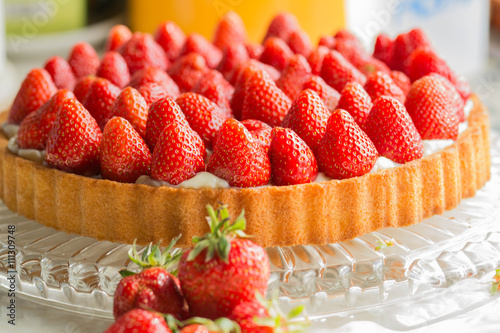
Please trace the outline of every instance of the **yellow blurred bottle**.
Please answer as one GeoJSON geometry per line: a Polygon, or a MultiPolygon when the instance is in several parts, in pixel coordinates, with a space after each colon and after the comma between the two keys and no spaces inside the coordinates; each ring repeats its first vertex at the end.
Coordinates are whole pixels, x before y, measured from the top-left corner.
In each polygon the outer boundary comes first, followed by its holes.
{"type": "Polygon", "coordinates": [[[128,0],[128,9],[130,24],[132,29],[145,32],[153,32],[159,23],[166,20],[171,20],[177,23],[186,33],[197,32],[211,39],[216,25],[220,17],[229,10],[237,12],[242,18],[245,23],[250,39],[255,42],[260,42],[264,36],[269,23],[276,14],[283,11],[289,11],[297,17],[302,27],[310,36],[315,44],[321,35],[330,34],[345,26],[344,4],[342,0],[212,0],[128,0]]]}

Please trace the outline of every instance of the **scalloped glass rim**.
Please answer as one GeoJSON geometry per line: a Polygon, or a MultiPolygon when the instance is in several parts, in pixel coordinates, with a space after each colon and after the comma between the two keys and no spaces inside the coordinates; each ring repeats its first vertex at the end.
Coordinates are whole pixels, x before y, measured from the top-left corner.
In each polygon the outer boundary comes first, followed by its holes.
{"type": "MultiPolygon", "coordinates": [[[[377,309],[394,307],[394,314],[401,305],[424,300],[430,295],[446,294],[448,290],[469,284],[473,280],[483,288],[486,281],[491,282],[491,272],[500,266],[500,234],[492,231],[498,228],[500,205],[500,135],[492,131],[491,136],[492,160],[492,179],[471,199],[463,200],[457,208],[409,227],[384,229],[344,242],[319,246],[272,247],[266,249],[271,262],[271,277],[269,283],[268,293],[279,290],[281,302],[285,309],[304,303],[311,318],[359,313],[368,309],[372,312],[377,309]],[[394,245],[375,251],[380,242],[379,238],[385,241],[392,241],[394,245]]],[[[124,268],[136,269],[126,256],[130,245],[107,242],[57,231],[16,215],[0,203],[0,284],[5,288],[7,284],[7,225],[16,224],[16,266],[18,271],[17,290],[22,295],[42,304],[67,310],[108,318],[112,317],[112,295],[120,278],[118,271],[124,268]]],[[[414,326],[414,320],[399,321],[402,327],[414,326]]],[[[422,316],[428,321],[433,315],[422,316]]]]}

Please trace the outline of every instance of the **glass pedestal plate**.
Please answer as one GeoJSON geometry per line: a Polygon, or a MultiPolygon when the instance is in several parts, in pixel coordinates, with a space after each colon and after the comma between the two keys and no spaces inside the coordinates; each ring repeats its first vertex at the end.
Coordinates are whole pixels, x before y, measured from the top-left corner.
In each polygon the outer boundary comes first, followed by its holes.
{"type": "MultiPolygon", "coordinates": [[[[425,325],[463,312],[493,300],[498,296],[492,292],[495,272],[500,266],[500,134],[491,132],[492,158],[492,179],[472,198],[463,200],[457,208],[409,227],[383,229],[349,241],[319,246],[299,246],[266,248],[271,265],[268,293],[278,290],[282,306],[285,310],[304,303],[314,327],[339,327],[352,320],[369,320],[391,329],[406,330],[425,325]],[[382,241],[391,241],[393,246],[376,249],[382,241]]],[[[130,245],[114,243],[63,233],[18,216],[0,203],[0,286],[9,290],[9,265],[15,268],[15,287],[17,294],[39,305],[102,318],[112,318],[113,293],[120,278],[118,271],[124,268],[138,269],[126,258],[130,245]],[[11,250],[15,246],[15,256],[9,255],[9,234],[11,250]]]]}

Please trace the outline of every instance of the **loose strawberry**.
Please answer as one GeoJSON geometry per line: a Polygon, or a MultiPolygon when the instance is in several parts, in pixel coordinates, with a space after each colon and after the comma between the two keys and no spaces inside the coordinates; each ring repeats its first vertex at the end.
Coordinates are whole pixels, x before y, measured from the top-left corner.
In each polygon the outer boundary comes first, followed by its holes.
{"type": "Polygon", "coordinates": [[[311,149],[292,129],[276,127],[272,130],[271,137],[271,144],[269,149],[269,153],[272,169],[272,179],[274,183],[279,186],[293,185],[313,182],[318,173],[318,168],[316,159],[311,149]]]}
{"type": "Polygon", "coordinates": [[[158,139],[164,128],[172,122],[185,122],[187,125],[187,121],[182,111],[172,97],[165,97],[151,104],[149,108],[146,126],[146,135],[145,140],[152,152],[154,149],[158,139]]]}
{"type": "Polygon", "coordinates": [[[191,91],[200,79],[209,69],[204,58],[199,54],[195,53],[191,53],[178,58],[169,69],[168,73],[170,76],[176,83],[181,91],[184,92],[191,91]]]}
{"type": "Polygon", "coordinates": [[[372,101],[368,93],[364,90],[363,86],[356,82],[352,82],[347,84],[341,94],[337,108],[345,110],[349,112],[359,126],[363,128],[369,113],[372,107],[372,101]]]}
{"type": "MultiPolygon", "coordinates": [[[[270,275],[268,258],[264,249],[249,240],[237,238],[246,236],[243,231],[246,225],[243,213],[231,224],[227,207],[223,206],[216,211],[210,206],[208,206],[210,232],[202,237],[197,237],[193,239],[195,246],[183,254],[179,263],[178,274],[184,294],[188,302],[191,315],[204,317],[212,319],[229,315],[239,303],[255,300],[256,293],[264,294],[267,288],[267,283],[270,275]]],[[[227,123],[237,121],[231,118],[227,123]]]]}
{"type": "Polygon", "coordinates": [[[99,173],[99,150],[102,134],[96,121],[84,107],[81,103],[74,99],[67,99],[59,110],[51,130],[48,137],[45,159],[48,164],[53,167],[68,172],[84,175],[94,175],[99,173]]]}
{"type": "Polygon", "coordinates": [[[282,71],[287,65],[293,53],[288,46],[281,38],[271,37],[265,41],[264,45],[264,49],[259,60],[265,64],[275,67],[278,71],[282,71]]]}
{"type": "Polygon", "coordinates": [[[247,33],[243,22],[240,16],[236,12],[232,11],[228,11],[221,19],[218,24],[215,31],[213,44],[222,51],[226,48],[232,45],[238,44],[245,43],[247,39],[247,33]]]}
{"type": "Polygon", "coordinates": [[[17,135],[17,142],[20,148],[27,149],[31,149],[44,150],[47,144],[48,136],[60,107],[63,105],[64,101],[71,98],[75,98],[73,93],[67,90],[60,90],[34,112],[30,113],[21,123],[17,135]]]}
{"type": "Polygon", "coordinates": [[[183,94],[177,98],[176,102],[180,107],[192,129],[199,135],[208,149],[212,149],[217,133],[220,128],[227,118],[227,115],[214,103],[205,97],[195,93],[189,92],[183,94]]]}
{"type": "Polygon", "coordinates": [[[235,72],[239,65],[243,63],[249,59],[248,53],[244,45],[240,43],[231,45],[225,48],[222,59],[217,69],[224,76],[226,80],[230,82],[234,82],[235,80],[234,78],[235,72]]]}
{"type": "Polygon", "coordinates": [[[384,34],[381,34],[377,37],[374,48],[373,57],[385,63],[387,66],[392,67],[392,62],[394,46],[394,41],[384,34]]]}
{"type": "Polygon", "coordinates": [[[134,128],[140,136],[144,138],[146,134],[146,126],[148,111],[148,105],[140,93],[135,89],[131,87],[127,87],[120,92],[113,105],[110,113],[110,117],[121,117],[126,119],[134,128]]]}
{"type": "Polygon", "coordinates": [[[53,81],[55,85],[58,89],[62,89],[73,90],[76,83],[76,79],[70,66],[66,60],[59,56],[53,56],[47,60],[44,67],[51,76],[53,81]]]}
{"type": "Polygon", "coordinates": [[[261,121],[253,119],[242,120],[241,122],[250,132],[255,139],[259,142],[266,152],[268,152],[271,144],[271,137],[272,127],[261,121]]]}
{"type": "Polygon", "coordinates": [[[350,114],[346,111],[341,109],[336,109],[331,115],[328,120],[327,128],[318,148],[318,163],[319,167],[328,177],[336,179],[343,179],[362,176],[370,171],[373,167],[378,157],[377,149],[366,133],[359,127],[350,114]]]}
{"type": "Polygon", "coordinates": [[[170,61],[174,61],[180,54],[186,40],[186,36],[180,27],[175,23],[171,21],[165,21],[158,26],[155,32],[154,37],[156,41],[163,49],[167,57],[170,61]]]}
{"type": "Polygon", "coordinates": [[[217,67],[220,62],[222,58],[222,52],[202,35],[195,33],[189,34],[181,52],[181,55],[186,55],[193,52],[198,54],[202,56],[205,60],[208,67],[213,69],[217,67]]]}
{"type": "Polygon", "coordinates": [[[266,184],[270,181],[271,171],[269,157],[260,144],[245,127],[243,124],[234,119],[230,118],[222,125],[220,130],[207,166],[208,171],[225,180],[233,187],[252,187],[261,186],[266,184]]]}
{"type": "Polygon", "coordinates": [[[162,130],[154,149],[151,170],[151,178],[163,181],[173,185],[177,185],[195,176],[197,172],[205,171],[205,163],[204,161],[206,153],[205,146],[201,138],[189,125],[186,121],[176,121],[175,119],[162,130]]]}
{"type": "Polygon", "coordinates": [[[152,333],[171,333],[173,332],[168,326],[165,320],[161,314],[155,312],[151,312],[143,309],[134,309],[122,316],[103,333],[127,333],[131,332],[152,333]]]}
{"type": "Polygon", "coordinates": [[[20,124],[26,116],[35,111],[49,99],[53,94],[57,92],[57,89],[53,82],[49,73],[43,69],[36,68],[31,70],[23,81],[19,90],[14,100],[9,113],[8,123],[13,124],[20,124]]]}
{"type": "Polygon", "coordinates": [[[281,124],[282,127],[290,128],[301,137],[314,153],[316,153],[318,148],[319,143],[325,132],[327,122],[330,112],[316,93],[311,90],[303,90],[294,101],[289,112],[283,120],[281,124]]]}
{"type": "Polygon", "coordinates": [[[120,89],[109,81],[102,78],[97,78],[92,82],[86,95],[82,103],[85,107],[96,120],[101,128],[103,129],[107,121],[109,120],[114,102],[120,93],[120,89]]]}
{"type": "Polygon", "coordinates": [[[168,272],[179,260],[181,253],[177,250],[171,250],[179,238],[174,238],[162,253],[157,245],[150,245],[145,248],[141,256],[136,253],[135,244],[129,252],[129,258],[141,268],[140,272],[136,274],[128,271],[122,271],[120,272],[124,278],[119,282],[114,295],[113,312],[114,317],[119,320],[135,309],[141,308],[159,312],[165,314],[169,314],[178,319],[182,319],[186,318],[188,314],[187,305],[181,290],[179,281],[173,274],[168,272]]]}
{"type": "Polygon", "coordinates": [[[96,76],[107,79],[108,80],[119,88],[123,88],[130,80],[130,75],[127,64],[122,56],[118,52],[110,51],[105,53],[97,70],[96,76]]]}
{"type": "Polygon", "coordinates": [[[300,54],[304,56],[304,57],[308,57],[311,53],[313,51],[313,47],[310,39],[307,33],[301,30],[299,30],[291,33],[287,41],[287,43],[293,53],[300,54]]]}
{"type": "Polygon", "coordinates": [[[246,83],[245,94],[242,111],[241,112],[241,119],[255,119],[263,121],[272,126],[278,126],[288,112],[291,105],[291,101],[276,85],[267,74],[261,71],[257,71],[246,83]]]}
{"type": "Polygon", "coordinates": [[[318,46],[318,48],[311,53],[308,57],[308,61],[311,67],[312,74],[316,75],[320,75],[321,69],[323,62],[325,56],[330,52],[328,48],[324,46],[318,46]]]}
{"type": "Polygon", "coordinates": [[[392,97],[404,104],[406,97],[404,93],[388,74],[380,71],[372,74],[368,77],[366,82],[364,86],[365,90],[370,96],[372,100],[374,100],[382,96],[387,96],[392,97]]]}
{"type": "Polygon", "coordinates": [[[341,54],[336,51],[331,51],[324,57],[323,64],[321,70],[321,76],[325,81],[328,84],[338,91],[342,91],[346,84],[350,82],[356,82],[364,85],[366,81],[366,77],[360,72],[344,58],[341,54]]]}
{"type": "Polygon", "coordinates": [[[310,66],[305,57],[299,54],[296,54],[291,57],[289,62],[278,81],[276,81],[276,84],[290,99],[294,100],[300,92],[305,81],[309,78],[311,74],[311,70],[310,66]]]}
{"type": "Polygon", "coordinates": [[[125,183],[133,183],[142,175],[148,175],[150,170],[151,160],[151,154],[149,149],[140,135],[128,121],[121,117],[114,117],[105,125],[99,151],[101,174],[103,179],[107,179],[125,183]]]}
{"type": "Polygon", "coordinates": [[[405,163],[422,157],[423,153],[423,146],[422,139],[411,119],[403,104],[393,98],[383,96],[374,101],[373,106],[369,114],[364,127],[365,131],[373,142],[380,155],[385,157],[397,163],[405,163]]]}
{"type": "Polygon", "coordinates": [[[285,13],[280,13],[273,18],[269,25],[265,36],[264,41],[272,37],[276,37],[286,41],[289,37],[292,32],[300,30],[300,26],[297,19],[294,15],[290,13],[284,12],[285,13]]]}
{"type": "Polygon", "coordinates": [[[408,66],[411,54],[416,50],[420,48],[432,49],[430,42],[427,37],[423,32],[423,31],[417,28],[412,30],[407,33],[404,33],[397,36],[394,42],[393,47],[392,65],[391,69],[401,71],[410,76],[408,70],[408,66]]]}
{"type": "Polygon", "coordinates": [[[200,79],[195,87],[193,88],[193,92],[204,96],[219,106],[222,111],[229,117],[231,117],[232,113],[230,105],[230,101],[232,98],[234,92],[234,88],[229,82],[225,80],[221,73],[215,70],[210,70],[203,75],[200,79]]]}
{"type": "Polygon", "coordinates": [[[105,47],[105,52],[112,51],[118,51],[120,47],[132,37],[132,33],[129,28],[123,25],[114,25],[110,30],[105,47]]]}
{"type": "Polygon", "coordinates": [[[163,49],[154,39],[150,34],[135,32],[129,40],[121,46],[119,51],[125,60],[132,75],[138,70],[149,67],[156,67],[163,70],[167,69],[169,65],[169,61],[163,49]]]}
{"type": "Polygon", "coordinates": [[[458,136],[459,119],[452,100],[446,86],[441,79],[435,76],[427,76],[414,82],[408,96],[406,106],[407,111],[411,118],[422,139],[450,139],[455,140],[458,136]]]}
{"type": "Polygon", "coordinates": [[[90,88],[92,84],[97,78],[96,76],[87,76],[78,80],[73,91],[74,94],[77,99],[82,103],[87,95],[90,88]]]}
{"type": "Polygon", "coordinates": [[[68,62],[77,80],[78,79],[90,75],[95,75],[99,66],[100,62],[99,58],[96,51],[90,44],[82,42],[75,45],[72,49],[68,57],[68,62]]]}
{"type": "Polygon", "coordinates": [[[333,88],[326,83],[321,77],[315,75],[311,75],[304,83],[301,90],[310,89],[315,91],[322,100],[330,112],[333,112],[337,107],[340,98],[340,94],[333,88]]]}
{"type": "Polygon", "coordinates": [[[250,59],[259,59],[262,54],[264,47],[260,44],[250,43],[244,44],[250,59]]]}
{"type": "Polygon", "coordinates": [[[408,76],[402,72],[398,71],[391,71],[389,75],[397,86],[402,90],[405,96],[407,95],[410,90],[411,86],[411,82],[408,76]]]}

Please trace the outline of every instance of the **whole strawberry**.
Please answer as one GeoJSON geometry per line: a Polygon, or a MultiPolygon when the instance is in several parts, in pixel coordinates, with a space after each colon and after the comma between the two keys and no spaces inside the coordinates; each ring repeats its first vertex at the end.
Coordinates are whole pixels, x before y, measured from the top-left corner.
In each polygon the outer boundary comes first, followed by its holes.
{"type": "Polygon", "coordinates": [[[322,65],[325,57],[330,51],[328,47],[323,46],[319,45],[315,50],[311,52],[307,59],[309,63],[311,68],[312,74],[316,75],[320,75],[322,65]]]}
{"type": "Polygon", "coordinates": [[[270,274],[268,258],[264,249],[250,240],[237,238],[245,235],[243,231],[247,225],[242,213],[233,223],[230,223],[227,207],[223,206],[214,211],[211,206],[207,206],[210,230],[204,237],[194,237],[195,246],[183,254],[180,260],[178,268],[178,274],[182,289],[189,305],[190,315],[204,317],[213,319],[229,315],[239,303],[255,300],[256,294],[264,294],[267,289],[267,284],[270,274]]]}
{"type": "Polygon", "coordinates": [[[182,50],[180,55],[186,55],[190,53],[196,53],[202,56],[205,60],[208,67],[213,69],[217,67],[220,62],[222,58],[222,52],[214,45],[204,37],[202,35],[195,33],[191,33],[186,39],[182,50]]]}
{"type": "Polygon", "coordinates": [[[145,33],[135,32],[129,40],[120,47],[119,51],[125,60],[132,75],[138,70],[149,67],[156,67],[163,70],[167,69],[169,65],[169,61],[162,47],[155,41],[151,35],[145,33]]]}
{"type": "Polygon", "coordinates": [[[252,187],[265,185],[269,182],[271,174],[271,169],[269,157],[260,144],[245,127],[243,124],[234,119],[230,118],[222,125],[214,146],[213,153],[210,158],[207,165],[207,171],[212,173],[228,182],[230,186],[237,187],[252,187]]]}
{"type": "Polygon", "coordinates": [[[261,55],[259,60],[265,64],[275,67],[278,71],[282,71],[287,65],[290,59],[293,55],[293,53],[288,46],[281,38],[271,37],[265,41],[263,53],[261,55]]]}
{"type": "Polygon", "coordinates": [[[174,61],[179,55],[185,42],[186,38],[185,34],[182,30],[178,25],[171,21],[165,21],[158,26],[155,32],[154,36],[156,41],[163,49],[167,57],[170,61],[174,61]]]}
{"type": "Polygon", "coordinates": [[[311,75],[311,70],[310,66],[305,57],[299,54],[297,54],[292,56],[287,66],[284,70],[281,76],[275,84],[292,100],[294,100],[300,92],[304,83],[311,75]]]}
{"type": "Polygon", "coordinates": [[[106,125],[104,129],[99,152],[101,175],[103,179],[108,179],[125,183],[133,183],[142,175],[148,175],[150,171],[151,159],[151,152],[142,138],[133,127],[126,119],[119,117],[113,117],[106,125]]]}
{"type": "Polygon", "coordinates": [[[90,44],[82,42],[75,45],[70,52],[68,58],[68,62],[77,80],[78,79],[90,75],[95,75],[99,66],[100,62],[99,58],[96,51],[90,44]]]}
{"type": "Polygon", "coordinates": [[[60,90],[51,97],[50,99],[34,112],[29,114],[20,124],[17,136],[17,142],[20,148],[31,149],[44,150],[46,146],[49,134],[60,108],[66,99],[75,98],[73,93],[67,90],[60,90]]]}
{"type": "Polygon", "coordinates": [[[244,45],[240,43],[241,44],[236,44],[227,46],[224,50],[222,59],[217,68],[217,69],[224,77],[227,81],[235,83],[236,79],[234,77],[237,68],[241,64],[247,61],[249,57],[248,53],[244,45]]]}
{"type": "Polygon", "coordinates": [[[105,48],[105,52],[112,51],[118,51],[120,47],[132,37],[132,33],[129,28],[124,25],[115,25],[110,29],[106,43],[105,48]]]}
{"type": "Polygon", "coordinates": [[[121,91],[121,92],[115,100],[110,113],[110,117],[121,117],[127,120],[134,128],[141,137],[145,139],[146,133],[146,127],[148,112],[148,106],[145,100],[137,90],[131,87],[127,87],[121,91]]]}
{"type": "Polygon", "coordinates": [[[384,34],[380,34],[376,39],[373,53],[373,57],[385,63],[387,66],[392,67],[393,51],[394,45],[394,41],[384,34]]]}
{"type": "Polygon", "coordinates": [[[374,100],[382,96],[387,96],[392,97],[404,104],[406,96],[399,86],[393,81],[390,75],[384,72],[379,71],[372,74],[368,77],[366,82],[364,86],[365,90],[370,96],[372,100],[374,100]]]}
{"type": "Polygon", "coordinates": [[[290,128],[301,137],[314,153],[316,153],[320,141],[324,134],[328,118],[331,114],[317,94],[313,91],[308,89],[301,92],[293,103],[288,114],[286,115],[281,124],[282,127],[290,128]]]}
{"type": "Polygon", "coordinates": [[[224,15],[219,22],[215,30],[213,44],[221,50],[222,50],[236,44],[242,44],[246,42],[247,37],[247,33],[243,22],[240,16],[236,12],[232,11],[227,11],[224,15]]]}
{"type": "Polygon", "coordinates": [[[291,33],[287,41],[287,43],[293,53],[302,55],[307,58],[311,53],[313,49],[312,43],[309,36],[306,32],[302,30],[298,30],[291,33]]]}
{"type": "Polygon", "coordinates": [[[232,98],[234,91],[233,86],[223,77],[221,73],[215,70],[210,70],[203,75],[200,79],[195,87],[194,86],[193,92],[202,95],[218,105],[221,110],[227,115],[225,116],[231,117],[232,113],[230,105],[230,101],[232,98]]]}
{"type": "Polygon", "coordinates": [[[325,133],[320,143],[317,154],[319,167],[328,177],[336,179],[343,179],[361,176],[369,172],[373,167],[378,157],[378,153],[373,143],[363,130],[358,126],[350,114],[346,111],[341,109],[337,109],[330,115],[325,133]]]}
{"type": "Polygon", "coordinates": [[[423,146],[422,139],[404,105],[392,98],[383,96],[374,101],[373,106],[363,128],[373,142],[380,155],[385,157],[397,163],[406,163],[422,157],[423,153],[423,146]]]}
{"type": "Polygon", "coordinates": [[[167,182],[173,185],[177,185],[193,177],[199,172],[205,171],[205,164],[204,160],[206,155],[205,145],[200,137],[189,125],[185,120],[175,119],[164,127],[159,137],[153,152],[151,171],[151,178],[167,182]]]}
{"type": "Polygon", "coordinates": [[[121,316],[116,322],[107,329],[104,333],[127,333],[131,332],[152,333],[172,333],[172,330],[168,326],[162,315],[156,312],[152,312],[142,309],[134,309],[121,316]]]}
{"type": "Polygon", "coordinates": [[[349,112],[359,126],[363,128],[367,118],[372,106],[372,102],[371,98],[360,83],[352,82],[347,84],[341,94],[337,108],[345,110],[349,112]]]}
{"type": "Polygon", "coordinates": [[[96,120],[102,130],[108,120],[109,120],[114,102],[120,93],[120,89],[109,81],[103,78],[96,78],[91,84],[85,97],[82,103],[85,107],[96,120]]]}
{"type": "Polygon", "coordinates": [[[300,26],[296,17],[292,14],[287,12],[283,12],[278,14],[273,18],[268,27],[264,40],[273,37],[277,37],[285,41],[287,41],[289,37],[292,32],[300,30],[300,26]]]}
{"type": "Polygon", "coordinates": [[[132,77],[128,85],[138,90],[142,87],[151,85],[151,84],[160,86],[167,96],[174,98],[178,97],[180,93],[179,88],[173,79],[164,71],[160,69],[153,67],[149,67],[136,71],[132,77]]]}
{"type": "Polygon", "coordinates": [[[130,80],[130,75],[127,64],[123,58],[118,52],[110,51],[105,53],[97,70],[96,76],[104,78],[108,80],[119,88],[123,88],[130,80]]]}
{"type": "Polygon", "coordinates": [[[76,79],[70,66],[66,60],[59,56],[53,56],[47,60],[44,67],[51,76],[54,83],[58,89],[62,89],[73,90],[76,83],[76,79]]]}
{"type": "Polygon", "coordinates": [[[190,91],[194,88],[197,83],[201,78],[209,69],[205,60],[200,54],[193,52],[180,57],[175,61],[169,69],[168,73],[172,79],[176,82],[181,92],[185,92],[190,91]]]}
{"type": "Polygon", "coordinates": [[[366,81],[366,77],[347,60],[342,55],[336,51],[331,51],[324,58],[321,70],[321,76],[325,81],[328,84],[338,91],[342,91],[346,84],[350,82],[356,82],[364,85],[366,81]]]}
{"type": "Polygon", "coordinates": [[[266,152],[268,152],[271,144],[271,137],[272,127],[261,121],[253,119],[242,120],[241,122],[250,132],[255,139],[259,142],[266,152]]]}
{"type": "Polygon", "coordinates": [[[276,127],[271,131],[271,142],[269,150],[269,154],[272,168],[272,177],[273,183],[279,186],[293,185],[313,182],[318,173],[318,168],[316,159],[311,149],[292,129],[276,127]]]}
{"type": "Polygon", "coordinates": [[[46,149],[45,161],[52,167],[65,171],[77,174],[86,175],[94,175],[99,173],[99,150],[102,134],[100,129],[96,121],[84,107],[81,103],[74,99],[67,99],[58,112],[52,128],[49,134],[46,149]]]}
{"type": "Polygon", "coordinates": [[[129,252],[129,258],[143,269],[137,274],[127,271],[121,271],[123,278],[119,283],[114,294],[113,313],[114,317],[119,320],[135,309],[146,309],[159,312],[165,314],[170,314],[178,319],[183,319],[187,317],[188,313],[187,305],[181,290],[178,279],[171,273],[168,270],[179,260],[181,253],[172,249],[178,238],[172,240],[162,253],[157,245],[153,246],[150,245],[145,248],[141,256],[137,255],[135,244],[129,252]]]}
{"type": "Polygon", "coordinates": [[[291,105],[291,101],[282,90],[280,90],[267,74],[261,71],[257,71],[252,76],[245,84],[245,94],[242,111],[241,112],[241,119],[256,119],[265,122],[271,126],[278,126],[288,112],[291,105]]]}
{"type": "Polygon", "coordinates": [[[405,105],[408,113],[412,119],[415,126],[423,139],[450,139],[455,140],[458,136],[459,118],[446,86],[440,78],[435,76],[426,76],[413,83],[412,87],[408,95],[407,103],[405,105]]]}
{"type": "Polygon", "coordinates": [[[411,54],[416,50],[420,48],[427,49],[432,49],[430,42],[427,37],[422,30],[417,28],[405,33],[403,33],[397,36],[393,44],[392,65],[391,69],[401,71],[411,77],[409,74],[408,69],[411,54]]]}
{"type": "Polygon", "coordinates": [[[333,112],[337,107],[340,98],[340,94],[335,89],[330,86],[320,77],[315,75],[311,75],[304,83],[302,87],[302,90],[310,89],[316,92],[330,112],[333,112]]]}
{"type": "Polygon", "coordinates": [[[22,83],[20,88],[14,100],[9,113],[8,123],[13,124],[20,124],[27,115],[35,111],[49,99],[57,90],[56,86],[55,86],[49,73],[44,69],[36,68],[30,71],[22,83]]]}
{"type": "Polygon", "coordinates": [[[73,92],[76,98],[77,98],[82,104],[85,99],[92,84],[97,78],[96,76],[90,75],[92,76],[87,76],[79,79],[76,84],[74,89],[73,92]]]}

